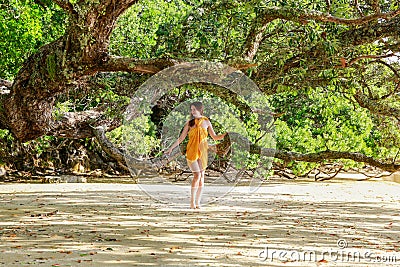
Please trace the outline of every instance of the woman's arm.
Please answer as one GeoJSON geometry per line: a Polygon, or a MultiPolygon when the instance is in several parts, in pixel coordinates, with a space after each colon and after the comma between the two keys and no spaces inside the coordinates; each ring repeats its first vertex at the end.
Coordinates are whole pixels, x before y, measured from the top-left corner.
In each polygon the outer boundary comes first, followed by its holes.
{"type": "Polygon", "coordinates": [[[222,140],[225,136],[227,133],[222,134],[220,135],[216,135],[215,131],[213,129],[212,125],[210,121],[208,121],[208,130],[211,137],[215,140],[222,140]]]}
{"type": "Polygon", "coordinates": [[[179,137],[173,144],[165,153],[169,155],[170,154],[172,153],[173,149],[179,145],[186,137],[188,133],[189,128],[188,121],[185,125],[183,130],[180,136],[179,137]]]}

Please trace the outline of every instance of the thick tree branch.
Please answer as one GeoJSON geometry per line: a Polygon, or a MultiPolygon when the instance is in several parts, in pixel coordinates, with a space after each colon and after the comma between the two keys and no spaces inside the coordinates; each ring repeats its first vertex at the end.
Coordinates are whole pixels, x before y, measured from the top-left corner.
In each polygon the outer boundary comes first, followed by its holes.
{"type": "Polygon", "coordinates": [[[356,19],[345,19],[334,17],[329,14],[311,10],[310,11],[290,8],[269,7],[271,8],[264,8],[262,14],[257,18],[255,20],[246,40],[243,50],[243,56],[244,60],[249,62],[252,61],[256,54],[262,40],[264,32],[270,22],[276,19],[284,19],[304,23],[308,20],[313,20],[321,22],[331,22],[339,24],[352,25],[362,25],[377,19],[384,19],[388,20],[400,14],[400,9],[392,12],[382,14],[378,13],[356,19]]]}
{"type": "Polygon", "coordinates": [[[119,162],[123,164],[125,164],[125,156],[123,151],[113,145],[111,141],[109,141],[105,134],[107,130],[100,126],[98,127],[93,128],[93,134],[97,139],[103,150],[110,156],[119,162]]]}
{"type": "Polygon", "coordinates": [[[108,59],[105,63],[98,66],[96,70],[102,72],[115,72],[119,71],[132,72],[147,74],[154,74],[166,68],[174,65],[180,62],[176,60],[168,59],[152,59],[144,60],[132,58],[123,57],[119,57],[113,56],[108,59]]]}
{"type": "MultiPolygon", "coordinates": [[[[397,70],[390,64],[389,63],[379,59],[375,61],[370,62],[373,63],[381,64],[383,65],[390,69],[396,77],[400,79],[400,74],[399,76],[398,70],[397,70]]],[[[399,56],[397,56],[397,59],[399,59],[399,56]]]]}
{"type": "Polygon", "coordinates": [[[262,149],[258,152],[267,157],[272,157],[286,161],[292,161],[315,162],[322,162],[326,160],[347,159],[352,160],[356,162],[363,162],[368,164],[379,168],[385,171],[391,172],[400,171],[400,164],[386,163],[381,161],[365,155],[361,153],[353,152],[327,151],[306,154],[302,154],[294,152],[290,152],[272,149],[262,149]]]}
{"type": "Polygon", "coordinates": [[[365,55],[359,56],[350,60],[347,64],[346,66],[350,66],[359,61],[359,60],[366,59],[379,59],[391,57],[396,55],[392,53],[389,54],[383,55],[365,55]]]}
{"type": "Polygon", "coordinates": [[[93,128],[93,132],[102,149],[111,157],[116,160],[119,164],[130,171],[132,175],[138,176],[141,172],[143,170],[155,169],[161,165],[161,161],[149,160],[143,160],[134,158],[130,155],[121,149],[115,146],[105,135],[106,131],[103,127],[101,126],[93,128]],[[128,165],[128,167],[125,166],[128,165]]]}
{"type": "Polygon", "coordinates": [[[286,162],[294,161],[311,162],[323,162],[327,160],[348,159],[352,160],[356,162],[362,162],[381,169],[385,171],[394,172],[400,170],[400,164],[395,164],[394,162],[388,163],[381,161],[357,152],[352,152],[330,151],[330,150],[312,153],[304,154],[298,153],[296,152],[284,151],[273,148],[262,148],[255,144],[249,143],[248,139],[236,133],[229,133],[230,139],[237,143],[242,147],[250,146],[250,153],[257,155],[262,155],[261,160],[268,160],[265,158],[273,158],[280,159],[286,162]]]}
{"type": "Polygon", "coordinates": [[[303,23],[307,23],[307,20],[312,20],[320,22],[331,22],[333,23],[354,26],[367,24],[369,22],[374,21],[378,19],[382,19],[389,20],[399,15],[400,13],[400,9],[391,12],[385,13],[377,13],[359,18],[353,19],[346,19],[335,17],[329,14],[313,10],[307,10],[291,8],[269,7],[262,10],[262,16],[269,19],[282,19],[297,22],[303,23]]]}
{"type": "MultiPolygon", "coordinates": [[[[139,0],[121,0],[117,1],[113,0],[103,0],[101,1],[82,1],[77,4],[79,12],[77,12],[74,16],[70,16],[71,22],[67,32],[72,42],[70,48],[71,52],[79,54],[78,55],[77,59],[88,67],[88,70],[106,60],[108,56],[108,48],[110,36],[118,18],[123,12],[139,0]]],[[[88,72],[83,72],[84,76],[88,72]]]]}
{"type": "MultiPolygon", "coordinates": [[[[273,7],[264,9],[262,15],[266,19],[274,19],[279,18],[304,23],[310,19],[322,22],[333,22],[351,25],[362,25],[361,27],[353,28],[341,34],[336,38],[343,47],[348,47],[360,45],[367,43],[371,43],[377,40],[387,37],[400,35],[400,18],[396,18],[400,13],[400,9],[384,14],[375,14],[357,19],[338,19],[320,12],[314,11],[307,11],[295,9],[273,7]],[[370,25],[366,23],[379,18],[383,18],[389,20],[384,23],[378,23],[370,25]]],[[[286,61],[283,66],[276,66],[276,60],[272,58],[270,64],[267,62],[258,68],[257,76],[262,84],[269,84],[281,76],[282,72],[287,72],[293,69],[300,67],[300,61],[308,62],[308,66],[318,65],[320,69],[327,69],[335,66],[324,61],[327,57],[325,49],[320,45],[308,49],[302,53],[295,55],[286,61]]],[[[250,44],[255,43],[255,38],[250,34],[247,41],[250,44]]],[[[334,61],[330,60],[331,63],[334,61]]]]}
{"type": "MultiPolygon", "coordinates": [[[[243,50],[243,58],[244,60],[249,62],[253,61],[254,58],[257,52],[261,42],[263,39],[264,32],[268,25],[273,19],[267,17],[262,19],[263,20],[259,23],[255,22],[252,27],[246,39],[246,41],[243,50]]],[[[256,21],[258,20],[257,18],[256,21]]]]}
{"type": "Polygon", "coordinates": [[[400,18],[396,17],[391,20],[384,23],[379,23],[371,25],[363,25],[362,27],[354,28],[342,33],[338,38],[341,43],[343,47],[352,46],[356,46],[368,43],[372,43],[383,38],[392,36],[395,37],[399,36],[400,32],[400,18]]]}
{"type": "Polygon", "coordinates": [[[398,164],[388,163],[382,162],[371,157],[365,155],[361,153],[353,152],[328,151],[324,151],[316,153],[302,154],[293,152],[275,151],[275,157],[284,160],[290,160],[310,162],[321,162],[325,160],[345,159],[349,159],[358,162],[363,162],[368,164],[379,168],[386,171],[393,172],[400,170],[400,165],[398,164]]]}
{"type": "MultiPolygon", "coordinates": [[[[288,162],[292,161],[313,162],[323,162],[327,160],[349,159],[358,162],[362,162],[389,172],[395,172],[400,170],[400,164],[390,163],[386,163],[360,153],[354,152],[326,151],[304,154],[279,150],[270,148],[261,148],[252,144],[250,147],[250,153],[255,154],[260,154],[268,158],[276,158],[288,162]]],[[[127,153],[116,147],[105,137],[105,130],[101,127],[95,127],[93,130],[96,137],[104,151],[123,165],[128,164],[134,172],[138,174],[142,170],[146,170],[159,168],[164,164],[163,161],[170,161],[171,159],[166,160],[162,158],[148,159],[139,160],[132,157],[127,153]]],[[[244,144],[248,143],[248,140],[239,135],[235,134],[234,142],[241,142],[244,144]]],[[[233,136],[232,133],[229,134],[233,136]]]]}
{"type": "Polygon", "coordinates": [[[372,113],[374,114],[386,116],[393,117],[397,118],[400,122],[400,110],[389,106],[388,104],[381,100],[375,100],[370,98],[370,97],[358,90],[354,96],[354,97],[358,103],[361,107],[366,108],[372,113]]]}

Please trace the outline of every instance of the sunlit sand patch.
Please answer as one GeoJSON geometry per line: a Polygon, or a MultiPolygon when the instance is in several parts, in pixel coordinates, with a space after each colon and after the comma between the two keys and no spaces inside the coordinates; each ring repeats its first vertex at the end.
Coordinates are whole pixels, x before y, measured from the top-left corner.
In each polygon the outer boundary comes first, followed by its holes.
{"type": "MultiPolygon", "coordinates": [[[[261,187],[255,192],[249,193],[248,188],[238,186],[222,197],[198,210],[190,210],[185,202],[171,205],[156,201],[141,190],[138,185],[126,184],[59,184],[47,185],[9,184],[0,185],[0,202],[2,209],[0,216],[0,265],[17,266],[28,264],[39,264],[67,266],[132,266],[136,265],[145,266],[282,266],[308,266],[319,263],[304,261],[294,261],[290,258],[263,261],[259,256],[266,246],[271,250],[300,252],[312,250],[320,254],[325,251],[337,249],[337,239],[344,239],[349,243],[348,251],[370,252],[383,256],[389,253],[399,253],[400,227],[400,213],[398,209],[400,185],[396,183],[371,181],[361,182],[346,182],[328,183],[302,182],[272,182],[261,187]]],[[[188,198],[183,186],[181,192],[155,186],[151,189],[177,199],[188,198]]],[[[331,260],[324,264],[339,266],[365,266],[366,262],[335,262],[331,260]]],[[[221,190],[216,186],[207,189],[209,196],[216,196],[221,190]]]]}

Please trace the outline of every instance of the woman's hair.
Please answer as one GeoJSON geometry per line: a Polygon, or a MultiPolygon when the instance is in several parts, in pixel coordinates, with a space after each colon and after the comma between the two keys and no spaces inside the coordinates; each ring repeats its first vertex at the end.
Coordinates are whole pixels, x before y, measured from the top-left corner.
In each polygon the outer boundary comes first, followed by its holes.
{"type": "MultiPolygon", "coordinates": [[[[204,107],[202,103],[203,102],[199,102],[197,101],[192,103],[191,102],[190,107],[193,106],[199,111],[202,116],[204,111],[204,107]]],[[[195,119],[191,113],[190,117],[189,126],[192,127],[195,125],[195,119]]]]}

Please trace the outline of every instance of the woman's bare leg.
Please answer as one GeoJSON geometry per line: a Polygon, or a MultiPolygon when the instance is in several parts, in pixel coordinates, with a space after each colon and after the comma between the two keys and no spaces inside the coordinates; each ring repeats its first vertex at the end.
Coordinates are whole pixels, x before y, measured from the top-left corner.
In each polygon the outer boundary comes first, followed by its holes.
{"type": "Polygon", "coordinates": [[[200,174],[198,188],[196,195],[196,202],[195,204],[196,208],[200,208],[202,206],[200,205],[201,201],[202,193],[204,185],[204,178],[205,172],[204,170],[200,172],[200,174]]]}
{"type": "Polygon", "coordinates": [[[196,193],[196,197],[195,206],[196,208],[200,208],[200,205],[202,194],[204,183],[204,176],[205,172],[203,167],[202,164],[201,160],[198,160],[198,163],[201,171],[199,173],[199,177],[198,188],[196,193]]]}
{"type": "Polygon", "coordinates": [[[193,172],[193,176],[194,176],[192,181],[191,188],[191,193],[190,206],[193,210],[196,206],[195,203],[196,203],[195,196],[197,196],[197,192],[199,191],[199,183],[201,176],[201,172],[193,172]]]}

